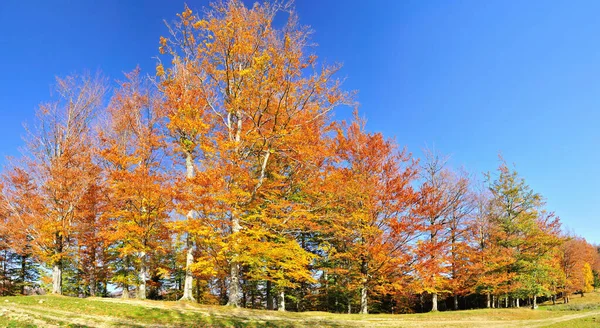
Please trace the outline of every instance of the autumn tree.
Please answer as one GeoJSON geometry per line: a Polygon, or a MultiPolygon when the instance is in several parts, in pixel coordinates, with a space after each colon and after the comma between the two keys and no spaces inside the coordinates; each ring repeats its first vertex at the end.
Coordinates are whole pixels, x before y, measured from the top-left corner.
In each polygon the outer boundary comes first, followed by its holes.
{"type": "Polygon", "coordinates": [[[335,200],[333,210],[336,214],[332,219],[336,249],[330,256],[339,258],[341,263],[346,263],[346,276],[351,278],[350,284],[360,293],[360,313],[368,313],[368,299],[370,294],[391,292],[394,285],[398,286],[403,278],[402,273],[406,273],[410,258],[409,246],[414,238],[414,223],[410,214],[416,199],[411,183],[415,180],[417,169],[410,155],[403,150],[399,150],[394,142],[386,139],[379,133],[372,134],[365,131],[365,121],[356,117],[349,126],[340,125],[335,142],[337,163],[335,172],[330,178],[334,186],[335,200]]]}
{"type": "Polygon", "coordinates": [[[186,253],[185,278],[182,300],[194,300],[193,294],[193,280],[194,252],[193,241],[195,237],[192,230],[203,229],[199,225],[197,204],[211,200],[207,190],[206,179],[197,179],[197,165],[201,165],[200,170],[205,171],[208,157],[214,153],[212,140],[208,134],[213,123],[214,116],[210,111],[209,105],[205,96],[202,92],[201,82],[195,73],[185,65],[192,64],[176,60],[168,74],[159,71],[160,83],[160,90],[164,97],[164,108],[163,112],[166,116],[169,138],[176,154],[184,161],[184,175],[186,180],[180,182],[180,190],[186,190],[181,193],[180,205],[186,213],[182,213],[187,219],[176,224],[175,228],[185,234],[186,253]],[[191,195],[194,200],[189,200],[191,195]]]}
{"type": "Polygon", "coordinates": [[[96,179],[92,181],[87,191],[83,196],[81,210],[75,227],[76,237],[78,241],[77,250],[77,266],[76,271],[79,277],[79,284],[84,285],[83,292],[86,295],[95,296],[99,294],[106,294],[111,273],[109,270],[109,254],[105,247],[105,229],[108,225],[107,217],[104,214],[108,201],[105,196],[106,190],[105,182],[101,174],[100,170],[96,170],[95,175],[96,179]],[[99,287],[103,288],[102,292],[99,287]]]}
{"type": "Polygon", "coordinates": [[[471,292],[474,282],[471,278],[475,273],[475,269],[473,263],[475,260],[475,251],[476,247],[473,243],[472,235],[470,229],[474,223],[474,219],[473,215],[476,209],[476,196],[471,189],[471,182],[467,173],[463,172],[456,173],[451,172],[448,178],[450,187],[449,192],[452,196],[448,209],[448,219],[446,235],[448,239],[449,254],[450,278],[448,282],[448,290],[453,296],[453,309],[458,311],[458,297],[466,295],[471,292]]]}
{"type": "Polygon", "coordinates": [[[57,78],[56,88],[57,100],[40,106],[37,115],[37,123],[33,129],[29,129],[27,140],[27,157],[22,162],[21,167],[16,167],[8,173],[9,186],[4,198],[9,210],[9,215],[30,238],[32,250],[35,257],[52,267],[53,293],[62,294],[62,274],[65,263],[72,255],[76,244],[75,233],[76,222],[80,219],[85,195],[93,183],[96,168],[92,160],[92,154],[89,146],[93,137],[91,125],[103,97],[105,88],[103,79],[97,76],[82,75],[84,76],[71,76],[63,79],[57,78]]]}
{"type": "Polygon", "coordinates": [[[31,236],[28,232],[27,228],[20,219],[29,219],[25,213],[21,212],[26,204],[31,201],[28,197],[27,187],[20,184],[20,170],[11,163],[5,167],[5,172],[1,174],[0,191],[0,295],[25,294],[26,287],[32,287],[39,278],[38,265],[34,259],[31,248],[31,236]]]}
{"type": "Polygon", "coordinates": [[[172,207],[172,193],[169,180],[163,164],[165,160],[163,125],[161,121],[164,116],[159,113],[161,106],[149,83],[140,76],[139,69],[125,75],[126,79],[115,92],[108,109],[108,117],[106,125],[101,132],[102,148],[101,154],[106,177],[109,203],[104,214],[108,222],[108,227],[103,234],[108,246],[115,250],[120,273],[112,279],[123,287],[123,297],[128,297],[128,289],[131,284],[137,284],[137,298],[146,299],[147,282],[150,278],[153,258],[165,250],[162,242],[169,242],[169,231],[167,227],[168,214],[172,207]]]}
{"type": "Polygon", "coordinates": [[[438,294],[448,291],[450,281],[446,278],[450,276],[456,278],[459,273],[459,257],[462,257],[459,248],[466,245],[461,246],[462,222],[471,211],[469,201],[469,183],[466,177],[456,176],[447,166],[448,159],[430,150],[425,150],[426,157],[419,172],[422,183],[419,192],[419,202],[415,213],[419,216],[421,236],[416,248],[416,254],[419,259],[417,269],[422,292],[426,292],[432,295],[432,311],[438,311],[438,294]]]}
{"type": "Polygon", "coordinates": [[[570,294],[577,292],[581,292],[582,296],[585,292],[590,292],[593,288],[593,272],[592,267],[596,262],[598,258],[598,254],[595,248],[584,239],[576,236],[566,236],[564,242],[560,245],[560,249],[558,257],[560,262],[560,267],[564,276],[562,291],[564,303],[568,303],[570,294]]]}
{"type": "MultiPolygon", "coordinates": [[[[270,182],[273,176],[269,171],[271,163],[274,159],[297,154],[298,149],[288,142],[304,132],[306,126],[322,126],[329,118],[328,113],[336,106],[346,101],[346,96],[339,88],[339,83],[332,77],[338,70],[338,66],[318,68],[315,56],[305,54],[309,42],[310,30],[299,25],[295,14],[289,5],[277,2],[258,5],[248,8],[240,1],[233,0],[215,4],[200,18],[188,8],[180,15],[180,20],[170,27],[171,35],[169,39],[161,38],[161,52],[170,54],[175,65],[181,65],[195,78],[190,87],[196,88],[203,102],[210,110],[211,119],[207,119],[212,125],[208,127],[217,151],[216,169],[220,174],[224,187],[219,198],[225,210],[221,215],[229,221],[228,248],[228,257],[230,264],[228,305],[239,306],[241,295],[240,281],[241,249],[244,229],[248,229],[247,220],[265,200],[263,191],[274,186],[270,182]],[[281,28],[275,28],[273,21],[277,13],[288,13],[287,23],[281,28]]],[[[158,65],[158,74],[176,74],[176,69],[170,70],[158,65]]]]}
{"type": "Polygon", "coordinates": [[[519,249],[518,259],[519,263],[520,271],[518,276],[515,280],[521,284],[520,291],[514,296],[517,308],[520,296],[529,297],[533,296],[533,309],[536,305],[536,300],[538,295],[549,296],[553,294],[554,290],[553,286],[557,268],[553,260],[556,255],[556,250],[562,241],[560,238],[560,220],[552,213],[548,213],[541,209],[535,219],[535,225],[529,230],[522,245],[519,249]]]}
{"type": "Polygon", "coordinates": [[[498,251],[498,245],[492,242],[493,223],[492,216],[494,215],[491,194],[486,187],[481,186],[475,193],[475,207],[472,221],[468,230],[473,248],[473,252],[471,262],[473,272],[476,277],[473,288],[473,292],[486,295],[486,308],[495,307],[495,301],[494,296],[497,283],[497,268],[502,266],[501,255],[498,251]]]}

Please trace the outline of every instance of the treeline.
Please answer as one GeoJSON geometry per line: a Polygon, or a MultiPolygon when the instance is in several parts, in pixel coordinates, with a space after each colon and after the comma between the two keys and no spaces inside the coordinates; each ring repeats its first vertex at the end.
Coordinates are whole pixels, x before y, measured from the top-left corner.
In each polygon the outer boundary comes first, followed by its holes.
{"type": "Polygon", "coordinates": [[[231,0],[213,5],[200,16],[187,7],[169,27],[170,37],[161,37],[156,75],[148,78],[135,69],[109,93],[108,81],[100,76],[83,75],[57,79],[55,101],[39,106],[36,123],[28,130],[23,158],[9,159],[1,174],[0,220],[0,294],[30,293],[37,284],[56,294],[129,297],[196,301],[205,303],[295,311],[318,310],[337,312],[407,312],[480,307],[507,307],[526,302],[534,307],[538,297],[568,299],[574,292],[585,293],[599,286],[600,263],[598,250],[581,238],[562,234],[559,219],[545,209],[543,197],[534,191],[502,160],[497,171],[484,176],[481,183],[476,176],[449,167],[445,157],[429,150],[419,160],[379,133],[368,133],[358,114],[346,122],[333,119],[333,109],[356,106],[351,93],[344,91],[336,75],[340,67],[320,64],[311,51],[310,30],[299,24],[290,4],[277,2],[245,7],[240,1],[231,0]],[[278,25],[273,23],[277,14],[285,14],[287,21],[278,25]]]}

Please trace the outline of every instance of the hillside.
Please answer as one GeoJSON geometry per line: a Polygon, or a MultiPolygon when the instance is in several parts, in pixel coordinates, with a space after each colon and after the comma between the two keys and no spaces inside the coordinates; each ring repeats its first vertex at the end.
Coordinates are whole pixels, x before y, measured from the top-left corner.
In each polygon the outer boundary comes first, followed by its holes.
{"type": "Polygon", "coordinates": [[[592,293],[583,298],[574,297],[569,305],[556,305],[542,304],[537,312],[526,308],[514,309],[490,309],[403,315],[384,315],[334,314],[322,312],[284,313],[260,310],[234,309],[221,306],[209,306],[190,303],[92,298],[85,299],[55,296],[24,296],[0,298],[0,326],[5,327],[138,327],[463,327],[597,327],[600,323],[600,293],[592,293]]]}

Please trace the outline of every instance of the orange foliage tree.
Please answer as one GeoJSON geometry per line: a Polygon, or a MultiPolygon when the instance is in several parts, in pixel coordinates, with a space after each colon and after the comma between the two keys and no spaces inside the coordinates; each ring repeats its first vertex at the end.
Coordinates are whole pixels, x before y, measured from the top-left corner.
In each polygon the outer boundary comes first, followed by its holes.
{"type": "Polygon", "coordinates": [[[316,63],[316,56],[304,54],[309,42],[309,30],[299,25],[296,16],[288,5],[275,3],[246,8],[239,0],[214,4],[201,19],[188,8],[180,15],[180,20],[170,27],[172,33],[169,39],[161,38],[161,52],[171,54],[174,65],[173,69],[166,69],[160,63],[157,70],[158,75],[176,76],[181,66],[193,79],[190,86],[196,87],[203,103],[209,108],[208,130],[215,148],[214,173],[222,179],[223,188],[217,197],[224,211],[220,215],[228,224],[225,253],[230,264],[228,305],[239,306],[241,296],[240,267],[244,258],[243,249],[258,238],[243,239],[252,235],[253,219],[266,213],[260,208],[270,190],[281,184],[270,171],[272,163],[284,158],[292,160],[302,151],[300,136],[316,127],[322,127],[329,117],[328,112],[348,99],[332,76],[339,70],[337,66],[319,69],[316,63]],[[278,12],[289,13],[287,22],[282,29],[273,28],[273,20],[278,12]]]}
{"type": "Polygon", "coordinates": [[[40,106],[37,115],[37,125],[29,131],[27,142],[27,158],[23,159],[22,164],[10,170],[5,180],[8,184],[4,199],[15,227],[30,238],[33,254],[43,262],[52,267],[52,293],[62,294],[62,278],[63,268],[72,257],[77,242],[76,235],[77,222],[81,219],[87,205],[85,195],[93,186],[99,170],[92,161],[93,151],[89,145],[93,143],[92,121],[101,104],[105,89],[103,78],[83,75],[67,77],[63,79],[57,78],[56,88],[57,100],[40,106]]]}
{"type": "Polygon", "coordinates": [[[101,152],[107,181],[108,203],[105,213],[109,227],[103,232],[107,247],[114,249],[117,259],[113,281],[123,287],[123,297],[128,297],[128,289],[130,285],[137,285],[137,298],[146,299],[146,286],[149,279],[152,259],[165,251],[164,243],[171,241],[167,224],[172,206],[172,197],[171,182],[163,164],[165,157],[165,144],[161,120],[165,116],[160,113],[161,107],[156,95],[140,77],[138,69],[131,73],[126,74],[127,80],[121,83],[121,88],[116,91],[108,108],[108,120],[101,134],[102,146],[101,152]]]}
{"type": "Polygon", "coordinates": [[[399,151],[393,142],[384,138],[381,134],[370,134],[365,131],[365,122],[357,117],[349,126],[341,125],[337,130],[337,135],[334,141],[335,159],[328,178],[330,199],[325,216],[329,218],[327,224],[331,226],[329,230],[334,240],[328,248],[327,261],[328,279],[337,279],[345,282],[349,309],[354,294],[360,297],[360,313],[368,313],[368,302],[369,294],[390,294],[405,285],[411,259],[410,244],[413,240],[415,224],[410,213],[416,200],[416,194],[411,185],[415,178],[417,169],[409,154],[404,151],[399,151]]]}

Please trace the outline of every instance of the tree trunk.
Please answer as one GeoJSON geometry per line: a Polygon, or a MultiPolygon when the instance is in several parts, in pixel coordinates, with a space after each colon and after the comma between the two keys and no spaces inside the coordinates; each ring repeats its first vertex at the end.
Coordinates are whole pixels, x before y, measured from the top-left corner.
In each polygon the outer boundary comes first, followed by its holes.
{"type": "Polygon", "coordinates": [[[267,279],[266,286],[266,305],[268,310],[273,310],[274,306],[273,302],[272,289],[272,282],[268,280],[267,279]]]}
{"type": "Polygon", "coordinates": [[[328,276],[327,271],[324,271],[323,273],[323,277],[325,289],[325,298],[327,301],[328,304],[329,302],[329,289],[328,276]]]}
{"type": "Polygon", "coordinates": [[[95,268],[92,268],[91,272],[90,273],[89,292],[91,297],[95,297],[96,295],[96,281],[95,268]]]}
{"type": "Polygon", "coordinates": [[[366,282],[365,282],[362,287],[361,290],[361,304],[360,313],[363,314],[368,314],[368,304],[367,289],[366,282]]]}
{"type": "MultiPolygon", "coordinates": [[[[239,275],[240,267],[235,255],[233,259],[232,259],[230,271],[230,281],[228,293],[228,300],[227,305],[229,306],[240,307],[240,301],[242,296],[242,292],[240,284],[239,275]]],[[[241,230],[241,226],[237,217],[233,216],[232,219],[232,233],[237,234],[241,230]]],[[[235,243],[236,241],[232,241],[235,243]]]]}
{"type": "Polygon", "coordinates": [[[458,310],[459,305],[458,302],[458,295],[455,294],[454,297],[453,306],[454,310],[458,310]]]}
{"type": "Polygon", "coordinates": [[[490,308],[491,306],[491,300],[490,293],[487,293],[486,296],[486,308],[490,308]]]}
{"type": "Polygon", "coordinates": [[[102,283],[102,296],[107,297],[108,297],[108,291],[107,286],[108,284],[106,278],[102,283]]]}
{"type": "Polygon", "coordinates": [[[278,301],[278,311],[285,311],[285,294],[283,290],[281,290],[279,294],[278,301]]]}
{"type": "Polygon", "coordinates": [[[62,295],[62,271],[63,269],[62,264],[63,239],[59,232],[56,232],[55,238],[54,240],[57,246],[55,255],[58,255],[58,261],[57,259],[53,266],[52,281],[53,286],[52,294],[62,295]]]}
{"type": "Polygon", "coordinates": [[[361,287],[360,312],[362,314],[367,314],[368,312],[368,284],[367,286],[368,280],[368,265],[367,261],[363,256],[361,264],[362,286],[361,287]]]}
{"type": "Polygon", "coordinates": [[[125,284],[124,283],[123,288],[122,294],[121,298],[124,299],[129,299],[129,286],[125,284]]]}
{"type": "Polygon", "coordinates": [[[351,301],[352,300],[348,299],[347,310],[347,314],[351,314],[352,312],[351,301]]]}
{"type": "Polygon", "coordinates": [[[496,299],[495,295],[493,295],[491,296],[492,300],[492,308],[496,308],[496,299]]]}
{"type": "Polygon", "coordinates": [[[553,305],[556,305],[556,294],[553,294],[552,299],[553,305]]]}
{"type": "Polygon", "coordinates": [[[201,290],[201,282],[200,278],[196,278],[196,300],[199,304],[201,300],[202,299],[201,290]]]}
{"type": "Polygon", "coordinates": [[[537,295],[535,295],[533,296],[532,309],[537,309],[537,295]]]}
{"type": "Polygon", "coordinates": [[[185,280],[183,290],[183,296],[178,300],[183,301],[195,301],[193,294],[193,277],[192,273],[191,268],[194,262],[193,249],[192,243],[190,241],[189,234],[186,239],[187,239],[187,250],[186,259],[185,280]]]}
{"type": "Polygon", "coordinates": [[[519,298],[516,298],[515,300],[515,304],[516,308],[519,308],[520,306],[519,300],[520,302],[519,298]]]}
{"type": "Polygon", "coordinates": [[[54,294],[62,295],[62,265],[61,260],[59,260],[54,264],[53,268],[52,279],[53,288],[51,293],[54,294]]]}
{"type": "MultiPolygon", "coordinates": [[[[195,301],[193,294],[193,275],[191,269],[190,269],[194,262],[193,248],[193,244],[190,237],[188,232],[188,234],[186,237],[186,245],[187,249],[186,256],[185,279],[183,291],[183,295],[180,299],[180,301],[195,301]]],[[[190,179],[194,177],[194,173],[193,156],[190,152],[186,152],[186,178],[190,179]]],[[[194,211],[192,210],[188,212],[187,219],[191,221],[194,217],[194,211]]]]}
{"type": "Polygon", "coordinates": [[[141,257],[140,255],[141,261],[139,274],[139,278],[140,282],[139,284],[137,298],[140,299],[146,299],[146,288],[147,284],[146,282],[148,278],[148,270],[146,266],[145,259],[145,252],[142,252],[141,257]]]}
{"type": "Polygon", "coordinates": [[[228,297],[227,293],[227,290],[226,281],[223,277],[223,279],[219,279],[219,299],[221,303],[222,304],[228,303],[227,302],[228,297]]]}
{"type": "Polygon", "coordinates": [[[240,307],[240,302],[242,295],[240,283],[239,278],[239,263],[232,263],[230,270],[230,283],[228,293],[228,300],[227,305],[229,306],[240,307]]]}
{"type": "Polygon", "coordinates": [[[242,287],[242,292],[241,307],[245,307],[244,308],[248,307],[247,304],[247,300],[248,290],[242,287]]]}
{"type": "MultiPolygon", "coordinates": [[[[24,256],[21,256],[21,270],[20,277],[22,285],[21,286],[21,294],[25,296],[26,276],[26,259],[27,259],[26,255],[22,255],[24,256]]],[[[4,261],[4,277],[6,277],[6,265],[6,261],[4,261]]]]}
{"type": "Polygon", "coordinates": [[[437,312],[438,310],[438,295],[437,293],[433,293],[432,296],[432,307],[431,312],[437,312]]]}

